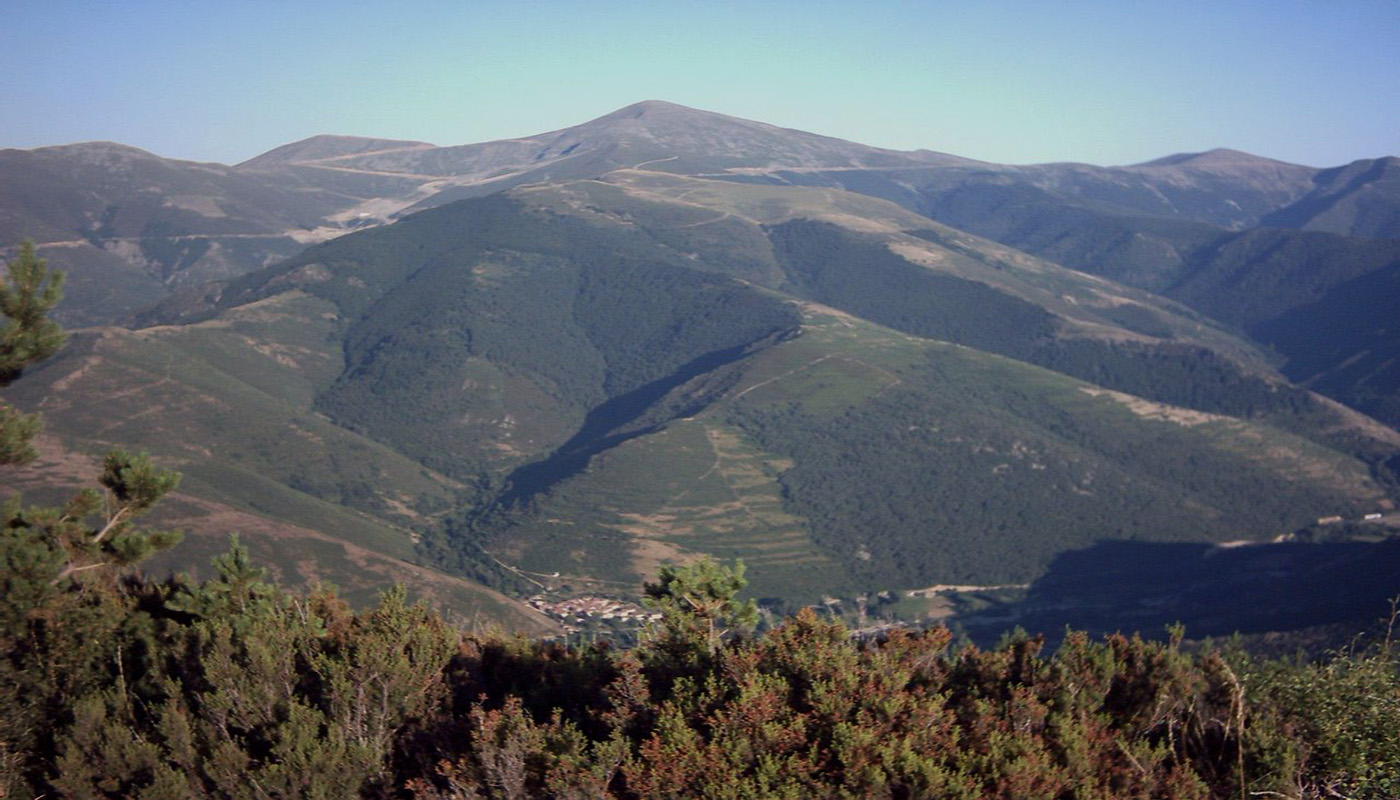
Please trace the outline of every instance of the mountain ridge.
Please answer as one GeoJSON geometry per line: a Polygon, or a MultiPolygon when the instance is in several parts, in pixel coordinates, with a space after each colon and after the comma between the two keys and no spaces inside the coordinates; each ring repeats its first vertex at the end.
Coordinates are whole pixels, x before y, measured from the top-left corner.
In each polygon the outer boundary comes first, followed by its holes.
{"type": "MultiPolygon", "coordinates": [[[[0,152],[0,207],[48,225],[45,256],[74,259],[90,323],[111,325],[95,295],[127,286],[126,315],[140,323],[78,332],[69,351],[14,386],[16,400],[45,410],[66,445],[84,451],[123,439],[187,471],[189,491],[243,513],[262,513],[397,558],[414,559],[514,594],[533,586],[634,586],[664,560],[744,557],[763,596],[817,602],[825,585],[844,594],[1033,579],[1061,552],[1103,540],[1184,541],[1263,537],[1394,503],[1400,456],[1393,429],[1332,405],[1283,376],[1315,376],[1330,394],[1392,392],[1388,372],[1364,382],[1335,365],[1348,352],[1303,352],[1269,322],[1335,316],[1391,284],[1387,243],[1348,234],[1259,228],[1259,220],[1308,198],[1365,203],[1364,219],[1385,221],[1388,160],[1327,172],[1225,150],[1172,156],[1132,167],[985,164],[929,151],[901,153],[658,101],[643,101],[568,128],[516,139],[445,147],[404,140],[316,135],[233,166],[184,164],[112,145],[22,157],[0,152]],[[1262,340],[1299,359],[1283,373],[1262,340]],[[1235,295],[1256,285],[1262,297],[1248,304],[1235,295]],[[103,152],[131,169],[102,169],[103,152]]],[[[1335,343],[1386,357],[1371,328],[1360,324],[1335,343]]],[[[1362,321],[1386,318],[1376,301],[1362,321]]]]}
{"type": "Polygon", "coordinates": [[[437,146],[429,143],[413,140],[400,140],[329,134],[319,134],[280,146],[238,163],[234,167],[238,169],[250,169],[267,168],[284,164],[290,164],[351,156],[367,151],[432,148],[437,146]]]}
{"type": "Polygon", "coordinates": [[[1263,163],[1288,167],[1313,168],[1229,148],[1220,147],[1198,152],[1188,152],[1174,154],[1129,166],[1137,167],[1194,166],[1223,166],[1256,165],[1263,163]]]}

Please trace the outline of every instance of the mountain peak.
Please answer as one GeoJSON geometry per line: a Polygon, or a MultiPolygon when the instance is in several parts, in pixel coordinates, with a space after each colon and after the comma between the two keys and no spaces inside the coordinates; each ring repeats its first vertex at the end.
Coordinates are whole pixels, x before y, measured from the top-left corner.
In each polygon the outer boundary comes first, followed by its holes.
{"type": "Polygon", "coordinates": [[[34,148],[29,152],[42,153],[52,153],[81,158],[86,160],[97,159],[160,159],[161,157],[137,147],[111,141],[98,140],[34,148]]]}
{"type": "Polygon", "coordinates": [[[751,129],[758,128],[779,131],[783,129],[760,122],[748,120],[660,100],[645,100],[624,107],[566,130],[612,128],[616,127],[652,130],[660,128],[669,130],[672,126],[717,125],[738,126],[751,129]]]}
{"type": "Polygon", "coordinates": [[[301,163],[362,155],[391,150],[404,150],[434,148],[432,144],[420,141],[383,139],[343,135],[321,134],[275,148],[237,165],[241,168],[263,168],[295,163],[301,163]]]}
{"type": "Polygon", "coordinates": [[[650,161],[682,159],[692,167],[703,163],[715,170],[731,168],[796,168],[886,166],[921,164],[950,158],[925,151],[910,153],[890,150],[660,100],[643,100],[581,124],[536,138],[554,138],[553,151],[572,152],[576,143],[585,151],[591,147],[620,147],[650,161]]]}
{"type": "Polygon", "coordinates": [[[1287,163],[1237,150],[1226,148],[1215,148],[1207,151],[1191,153],[1179,153],[1135,165],[1135,167],[1199,167],[1210,168],[1273,165],[1296,166],[1287,163]]]}
{"type": "Polygon", "coordinates": [[[684,113],[709,114],[711,113],[667,101],[651,99],[638,102],[624,107],[605,116],[605,118],[638,118],[655,114],[675,113],[679,112],[684,113]]]}

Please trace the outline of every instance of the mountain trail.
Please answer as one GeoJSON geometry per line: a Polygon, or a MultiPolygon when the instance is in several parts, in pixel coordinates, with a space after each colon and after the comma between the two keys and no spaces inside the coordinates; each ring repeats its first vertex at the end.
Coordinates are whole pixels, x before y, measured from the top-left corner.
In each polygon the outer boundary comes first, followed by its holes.
{"type": "Polygon", "coordinates": [[[634,169],[639,170],[649,165],[659,163],[677,160],[679,156],[671,156],[665,158],[655,159],[643,162],[633,166],[629,169],[634,169]]]}
{"type": "Polygon", "coordinates": [[[785,378],[835,357],[835,354],[827,354],[814,359],[811,361],[787,371],[781,374],[764,380],[745,389],[732,397],[731,401],[737,400],[749,393],[755,390],[779,380],[785,378]]]}

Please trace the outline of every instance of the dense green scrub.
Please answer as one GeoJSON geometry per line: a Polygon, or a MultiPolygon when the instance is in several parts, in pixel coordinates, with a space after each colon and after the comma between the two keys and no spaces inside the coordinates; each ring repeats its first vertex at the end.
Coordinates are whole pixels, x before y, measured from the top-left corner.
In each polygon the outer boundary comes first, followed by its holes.
{"type": "Polygon", "coordinates": [[[1117,634],[1098,642],[1074,633],[1051,655],[1039,639],[1013,635],[991,650],[955,645],[948,630],[893,631],[863,639],[806,611],[758,635],[720,634],[743,623],[746,607],[725,600],[737,585],[724,570],[695,593],[696,571],[672,571],[648,591],[666,614],[636,649],[583,648],[495,635],[464,634],[392,590],[374,608],[355,614],[326,590],[298,596],[265,581],[238,546],[217,561],[217,576],[206,582],[150,580],[105,569],[62,578],[42,543],[4,531],[6,587],[0,635],[0,788],[7,796],[101,798],[296,797],[514,798],[533,797],[775,797],[1148,798],[1392,796],[1400,789],[1400,682],[1389,646],[1316,663],[1261,661],[1117,634]]]}

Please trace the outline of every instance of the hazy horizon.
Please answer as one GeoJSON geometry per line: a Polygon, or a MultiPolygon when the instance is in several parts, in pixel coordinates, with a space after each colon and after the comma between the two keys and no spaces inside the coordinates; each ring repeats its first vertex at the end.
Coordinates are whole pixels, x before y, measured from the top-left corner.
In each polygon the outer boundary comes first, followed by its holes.
{"type": "Polygon", "coordinates": [[[413,140],[452,145],[526,136],[574,125],[642,100],[654,99],[897,150],[929,149],[1000,163],[1081,162],[1114,166],[1223,147],[1294,163],[1326,167],[1400,152],[1393,108],[1400,107],[1400,5],[1372,0],[1326,4],[1318,2],[1126,4],[1104,2],[952,4],[882,1],[855,8],[836,3],[708,4],[702,9],[619,2],[548,2],[523,5],[412,3],[390,9],[354,3],[242,4],[132,2],[108,6],[23,0],[8,12],[0,64],[10,78],[1,88],[0,147],[33,147],[97,140],[119,141],[170,158],[234,164],[281,145],[322,133],[413,140]]]}

